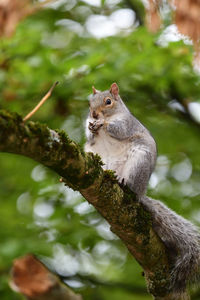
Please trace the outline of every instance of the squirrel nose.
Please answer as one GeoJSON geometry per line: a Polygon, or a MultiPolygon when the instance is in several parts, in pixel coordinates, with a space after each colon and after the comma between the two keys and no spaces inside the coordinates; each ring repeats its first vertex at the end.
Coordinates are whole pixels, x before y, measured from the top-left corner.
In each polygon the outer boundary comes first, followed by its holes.
{"type": "Polygon", "coordinates": [[[92,116],[93,118],[98,119],[98,115],[99,116],[95,111],[93,111],[92,116]]]}

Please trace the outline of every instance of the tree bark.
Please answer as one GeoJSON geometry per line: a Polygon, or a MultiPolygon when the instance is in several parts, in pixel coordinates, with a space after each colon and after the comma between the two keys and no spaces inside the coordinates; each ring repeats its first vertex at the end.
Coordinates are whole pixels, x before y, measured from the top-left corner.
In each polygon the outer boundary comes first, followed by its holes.
{"type": "MultiPolygon", "coordinates": [[[[75,142],[71,141],[63,131],[55,131],[50,129],[45,125],[32,122],[24,123],[18,114],[0,111],[0,151],[23,155],[31,158],[49,168],[53,170],[62,177],[64,182],[70,187],[80,192],[88,202],[92,204],[109,223],[113,232],[122,240],[130,252],[144,269],[148,290],[155,297],[164,297],[168,295],[169,262],[166,248],[152,228],[152,222],[150,213],[146,211],[140,203],[136,202],[134,193],[126,188],[121,188],[118,184],[112,171],[103,171],[100,157],[91,153],[87,154],[75,142]]],[[[173,299],[169,296],[162,299],[173,299]]]]}

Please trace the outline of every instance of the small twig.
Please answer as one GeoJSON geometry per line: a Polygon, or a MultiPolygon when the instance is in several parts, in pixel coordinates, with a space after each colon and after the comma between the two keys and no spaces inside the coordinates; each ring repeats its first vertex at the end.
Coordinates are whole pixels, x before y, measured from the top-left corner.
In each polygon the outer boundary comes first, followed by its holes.
{"type": "Polygon", "coordinates": [[[51,4],[57,1],[58,0],[45,0],[42,2],[40,2],[35,5],[36,7],[36,9],[38,9],[42,8],[46,5],[51,4]]]}
{"type": "Polygon", "coordinates": [[[58,81],[53,84],[53,85],[41,100],[34,108],[34,109],[23,118],[23,121],[26,121],[32,117],[35,113],[44,103],[51,95],[53,90],[55,87],[59,82],[58,81]]]}

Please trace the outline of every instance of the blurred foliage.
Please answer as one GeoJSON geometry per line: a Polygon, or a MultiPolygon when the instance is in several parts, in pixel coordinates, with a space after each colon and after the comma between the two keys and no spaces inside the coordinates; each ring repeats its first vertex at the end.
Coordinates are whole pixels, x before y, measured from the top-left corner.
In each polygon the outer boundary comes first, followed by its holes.
{"type": "MultiPolygon", "coordinates": [[[[121,96],[138,119],[145,124],[157,141],[159,157],[156,169],[152,176],[149,187],[149,194],[156,199],[160,199],[180,214],[198,224],[200,213],[198,200],[200,192],[200,150],[199,127],[187,114],[176,110],[178,102],[191,101],[199,103],[200,87],[200,77],[193,71],[191,46],[181,40],[170,44],[165,38],[165,27],[156,35],[150,35],[139,20],[144,20],[144,11],[139,1],[94,1],[91,6],[88,1],[58,1],[34,15],[29,17],[19,24],[13,37],[9,39],[2,39],[0,45],[0,107],[16,111],[24,116],[34,107],[55,81],[61,82],[54,91],[52,96],[32,119],[47,123],[50,128],[61,128],[67,131],[71,138],[83,145],[84,141],[84,122],[88,109],[88,98],[93,84],[98,89],[108,89],[111,83],[116,81],[120,85],[121,96]],[[135,9],[136,15],[133,24],[128,28],[122,28],[109,37],[96,38],[89,25],[91,16],[104,16],[103,23],[121,9],[135,9]]],[[[80,195],[64,187],[59,181],[58,176],[27,158],[1,153],[0,158],[0,243],[0,299],[23,299],[21,295],[12,292],[8,286],[9,272],[13,259],[29,252],[36,254],[53,270],[65,278],[67,283],[82,293],[86,299],[104,300],[109,299],[150,299],[146,292],[141,269],[116,236],[110,232],[107,224],[90,205],[85,202],[80,195]]],[[[168,27],[169,13],[166,13],[164,23],[168,27]]]]}

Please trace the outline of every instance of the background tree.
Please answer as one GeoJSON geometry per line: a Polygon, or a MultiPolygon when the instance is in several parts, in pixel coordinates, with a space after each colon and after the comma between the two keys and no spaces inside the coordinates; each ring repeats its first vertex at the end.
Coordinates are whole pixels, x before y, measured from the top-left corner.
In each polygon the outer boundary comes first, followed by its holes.
{"type": "MultiPolygon", "coordinates": [[[[175,26],[171,25],[171,14],[168,4],[163,4],[162,11],[163,27],[157,34],[151,35],[143,25],[144,9],[139,1],[62,1],[51,1],[45,8],[30,16],[18,25],[17,30],[11,38],[2,37],[0,47],[0,75],[1,107],[24,115],[31,110],[53,82],[60,81],[60,85],[54,90],[53,96],[33,118],[53,128],[61,128],[67,131],[72,139],[83,145],[84,139],[84,122],[88,109],[87,99],[93,84],[99,89],[105,89],[114,81],[118,82],[122,95],[130,109],[149,129],[157,141],[159,154],[157,166],[149,184],[149,195],[163,201],[180,214],[199,224],[198,200],[200,191],[199,124],[200,120],[199,103],[199,75],[193,71],[192,59],[193,51],[190,44],[174,31],[175,26]]],[[[12,292],[8,286],[9,271],[13,259],[28,252],[35,253],[54,270],[65,279],[65,281],[88,299],[151,299],[146,293],[144,280],[141,274],[141,269],[129,254],[118,238],[110,232],[108,225],[91,206],[86,203],[78,193],[66,188],[55,174],[32,161],[23,157],[0,153],[0,200],[1,204],[0,217],[0,274],[0,299],[22,299],[21,295],[12,292]]]]}

